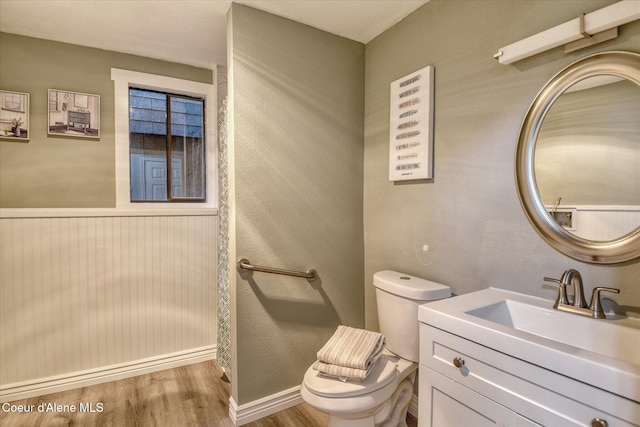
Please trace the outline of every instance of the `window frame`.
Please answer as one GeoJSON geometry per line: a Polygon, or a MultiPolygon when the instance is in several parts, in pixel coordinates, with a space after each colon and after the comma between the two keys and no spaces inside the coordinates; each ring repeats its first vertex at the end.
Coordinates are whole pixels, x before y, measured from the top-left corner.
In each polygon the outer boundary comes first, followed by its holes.
{"type": "Polygon", "coordinates": [[[180,209],[184,208],[193,210],[212,209],[218,208],[217,156],[217,90],[215,74],[212,70],[213,83],[209,84],[163,76],[127,70],[111,68],[111,78],[114,83],[115,158],[116,162],[116,208],[127,209],[148,208],[152,210],[163,209],[180,209]],[[205,123],[205,162],[206,166],[205,181],[206,202],[157,201],[151,202],[131,201],[130,184],[129,118],[129,88],[137,88],[205,99],[204,119],[205,123]]]}

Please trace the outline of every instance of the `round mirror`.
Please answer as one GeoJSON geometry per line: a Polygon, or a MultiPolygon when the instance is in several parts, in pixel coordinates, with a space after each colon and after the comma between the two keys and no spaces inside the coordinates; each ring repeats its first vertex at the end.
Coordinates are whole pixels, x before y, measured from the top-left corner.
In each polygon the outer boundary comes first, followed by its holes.
{"type": "Polygon", "coordinates": [[[548,82],[535,99],[523,121],[516,154],[516,182],[521,203],[529,220],[542,237],[557,250],[577,260],[594,263],[615,263],[627,261],[640,256],[640,54],[629,52],[603,52],[580,59],[562,70],[548,82]]]}

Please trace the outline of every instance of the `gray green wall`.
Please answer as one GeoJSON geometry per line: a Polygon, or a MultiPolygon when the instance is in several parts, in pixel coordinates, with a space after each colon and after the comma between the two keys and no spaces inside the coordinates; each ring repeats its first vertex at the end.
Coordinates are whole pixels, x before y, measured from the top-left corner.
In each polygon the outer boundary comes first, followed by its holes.
{"type": "Polygon", "coordinates": [[[213,71],[175,63],[5,33],[0,33],[0,89],[30,93],[30,139],[29,143],[0,140],[0,208],[62,208],[115,207],[115,151],[113,83],[110,76],[112,67],[209,83],[213,82],[213,71]],[[58,89],[99,95],[101,103],[101,135],[99,139],[71,138],[47,135],[48,116],[48,89],[58,89]]]}
{"type": "Polygon", "coordinates": [[[298,270],[317,269],[320,278],[311,284],[304,279],[261,273],[236,277],[234,325],[235,355],[232,392],[235,403],[242,404],[300,385],[305,371],[315,359],[317,351],[341,323],[357,327],[364,326],[364,304],[362,206],[364,90],[364,45],[244,6],[232,4],[229,30],[229,77],[231,101],[232,143],[235,190],[231,211],[235,211],[235,258],[247,258],[254,264],[298,270]]]}
{"type": "Polygon", "coordinates": [[[639,261],[620,266],[594,266],[575,261],[555,251],[540,238],[528,222],[519,204],[514,181],[514,154],[520,126],[528,107],[545,82],[563,67],[588,53],[605,50],[640,50],[640,21],[620,27],[619,38],[594,47],[566,55],[558,48],[511,65],[500,65],[492,56],[499,48],[609,4],[614,1],[574,1],[432,0],[407,18],[366,45],[365,78],[365,132],[364,199],[366,327],[377,329],[374,289],[370,279],[374,272],[385,269],[396,269],[450,285],[455,293],[462,294],[492,286],[554,299],[556,290],[543,285],[543,276],[558,277],[566,268],[576,268],[583,273],[587,293],[596,285],[619,287],[622,293],[614,298],[627,310],[640,311],[639,261]],[[388,181],[389,83],[427,65],[435,66],[435,93],[434,182],[417,182],[399,185],[388,181]]]}

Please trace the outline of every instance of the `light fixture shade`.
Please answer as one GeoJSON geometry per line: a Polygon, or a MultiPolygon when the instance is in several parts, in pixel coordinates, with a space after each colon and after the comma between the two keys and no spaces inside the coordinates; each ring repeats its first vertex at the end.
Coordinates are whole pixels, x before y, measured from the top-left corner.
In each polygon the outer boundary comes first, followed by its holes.
{"type": "Polygon", "coordinates": [[[576,18],[542,32],[501,48],[494,56],[501,64],[509,64],[534,55],[602,32],[633,21],[640,19],[640,0],[624,0],[603,8],[576,18]]]}

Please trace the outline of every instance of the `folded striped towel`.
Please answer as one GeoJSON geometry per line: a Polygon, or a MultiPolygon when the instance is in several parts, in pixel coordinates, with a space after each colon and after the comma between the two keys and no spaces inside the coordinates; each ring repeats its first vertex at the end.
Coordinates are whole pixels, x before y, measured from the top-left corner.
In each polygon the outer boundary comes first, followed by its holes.
{"type": "Polygon", "coordinates": [[[374,362],[369,369],[363,369],[351,368],[332,364],[328,364],[317,360],[313,365],[313,369],[317,370],[321,375],[339,379],[344,382],[351,381],[361,382],[366,379],[376,362],[374,362]]]}
{"type": "Polygon", "coordinates": [[[385,345],[385,339],[382,334],[361,329],[340,325],[332,336],[317,354],[318,360],[313,367],[323,374],[342,378],[353,379],[360,381],[366,378],[372,367],[378,359],[385,345]]]}

